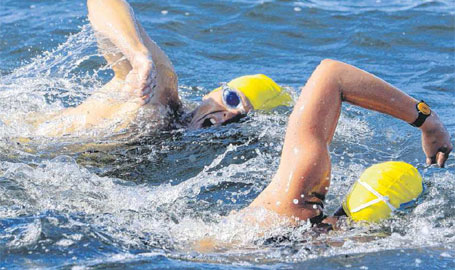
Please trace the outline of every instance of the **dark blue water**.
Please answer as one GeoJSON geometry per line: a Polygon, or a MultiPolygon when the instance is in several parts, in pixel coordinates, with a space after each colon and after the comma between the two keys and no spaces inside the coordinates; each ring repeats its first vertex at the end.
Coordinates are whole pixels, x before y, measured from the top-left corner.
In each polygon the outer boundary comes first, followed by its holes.
{"type": "MultiPolygon", "coordinates": [[[[0,206],[0,269],[346,269],[455,269],[455,192],[455,159],[452,153],[445,169],[425,168],[419,131],[394,119],[348,105],[344,106],[331,151],[333,167],[333,179],[327,202],[328,212],[335,210],[349,187],[366,167],[384,160],[403,160],[415,165],[425,178],[426,190],[417,206],[386,221],[367,227],[348,223],[343,231],[309,237],[307,227],[295,229],[284,228],[259,236],[257,229],[249,227],[238,220],[223,220],[230,211],[244,208],[267,185],[278,165],[287,117],[293,108],[286,108],[267,114],[253,113],[246,122],[200,131],[144,131],[138,139],[104,137],[55,139],[34,137],[26,121],[27,112],[49,112],[76,105],[111,78],[112,73],[97,50],[95,38],[86,18],[86,4],[78,1],[60,1],[2,0],[0,4],[0,120],[0,206]],[[191,244],[205,236],[234,241],[233,247],[206,253],[196,251],[191,244]],[[269,242],[268,236],[287,235],[289,241],[269,242]],[[28,137],[27,141],[17,141],[17,137],[28,137]]],[[[193,107],[205,93],[236,76],[253,73],[264,73],[291,89],[296,95],[318,63],[325,58],[334,58],[360,67],[386,80],[418,99],[424,99],[440,116],[453,138],[455,134],[455,5],[453,1],[189,1],[130,1],[138,18],[150,35],[170,57],[179,77],[180,93],[187,107],[193,107]]]]}

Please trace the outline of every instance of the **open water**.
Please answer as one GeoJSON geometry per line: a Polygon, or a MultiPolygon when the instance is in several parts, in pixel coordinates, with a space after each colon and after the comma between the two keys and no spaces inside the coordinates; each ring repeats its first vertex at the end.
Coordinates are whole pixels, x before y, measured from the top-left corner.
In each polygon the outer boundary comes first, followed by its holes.
{"type": "MultiPolygon", "coordinates": [[[[343,230],[326,235],[312,235],[306,225],[296,229],[283,228],[263,234],[237,220],[222,219],[231,211],[242,209],[267,185],[278,165],[287,118],[292,108],[283,108],[268,114],[253,113],[245,122],[198,131],[154,131],[150,126],[133,138],[102,137],[54,139],[32,136],[23,116],[27,111],[48,112],[76,105],[111,78],[112,73],[97,50],[94,34],[86,18],[86,5],[83,1],[25,0],[1,0],[0,5],[0,116],[11,124],[0,123],[0,269],[371,269],[455,269],[455,159],[452,153],[445,169],[425,167],[419,132],[410,126],[386,116],[344,104],[334,141],[330,149],[333,166],[333,179],[327,202],[328,213],[335,210],[350,186],[365,168],[380,161],[403,160],[415,165],[423,175],[426,189],[418,205],[377,225],[365,226],[347,224],[343,230]],[[205,236],[235,242],[234,247],[199,253],[191,244],[205,236]],[[284,241],[269,242],[270,236],[284,236],[284,241]],[[18,141],[18,137],[30,139],[26,142],[18,141]]],[[[223,82],[243,74],[264,73],[286,86],[297,95],[314,68],[323,58],[334,58],[360,67],[381,77],[419,99],[423,99],[437,111],[453,138],[455,133],[455,3],[451,1],[406,0],[290,1],[254,0],[222,1],[202,0],[148,1],[130,1],[137,16],[152,37],[170,57],[179,76],[180,93],[188,107],[192,108],[203,95],[223,82]]]]}

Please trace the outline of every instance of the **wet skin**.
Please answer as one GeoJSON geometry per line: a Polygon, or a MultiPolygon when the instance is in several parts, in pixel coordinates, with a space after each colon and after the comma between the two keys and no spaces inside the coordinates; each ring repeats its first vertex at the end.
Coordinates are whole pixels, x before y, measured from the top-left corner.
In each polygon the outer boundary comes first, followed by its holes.
{"type": "Polygon", "coordinates": [[[251,104],[248,99],[242,92],[238,91],[237,92],[240,97],[241,101],[241,105],[237,108],[231,108],[223,102],[222,90],[217,90],[211,92],[202,98],[202,103],[198,107],[193,113],[193,117],[189,125],[189,128],[192,129],[204,128],[212,126],[218,126],[226,124],[237,121],[244,116],[253,109],[251,104]]]}
{"type": "MultiPolygon", "coordinates": [[[[332,140],[341,110],[342,103],[347,102],[368,109],[384,113],[408,123],[413,123],[418,116],[416,108],[417,100],[370,73],[344,63],[328,59],[321,62],[303,88],[289,120],[279,167],[271,182],[251,204],[250,208],[263,208],[292,220],[306,220],[320,215],[322,209],[313,206],[327,193],[330,183],[331,165],[328,147],[332,140]]],[[[92,121],[92,126],[103,122],[110,117],[130,117],[124,122],[133,121],[141,106],[170,107],[178,108],[181,103],[178,93],[177,78],[170,60],[165,54],[150,38],[136,20],[132,10],[125,0],[88,0],[89,17],[94,29],[109,40],[108,44],[115,47],[117,53],[105,55],[107,61],[114,66],[116,84],[106,90],[114,95],[127,97],[116,101],[92,99],[67,112],[77,116],[85,115],[96,117],[92,121]],[[114,59],[126,59],[119,62],[114,59]]],[[[223,125],[239,118],[252,110],[251,104],[242,93],[238,91],[242,106],[230,109],[223,101],[223,92],[219,89],[204,96],[201,104],[194,112],[189,127],[193,129],[223,125]]],[[[435,111],[420,128],[422,135],[422,147],[429,164],[437,163],[442,168],[453,147],[448,133],[435,111]]],[[[90,124],[79,128],[91,128],[90,124]]]]}

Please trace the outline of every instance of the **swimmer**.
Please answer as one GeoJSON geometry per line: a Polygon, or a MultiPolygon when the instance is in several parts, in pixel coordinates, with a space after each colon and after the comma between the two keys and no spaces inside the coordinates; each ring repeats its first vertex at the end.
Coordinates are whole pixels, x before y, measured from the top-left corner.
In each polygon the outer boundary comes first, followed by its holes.
{"type": "MultiPolygon", "coordinates": [[[[427,164],[436,164],[443,167],[452,149],[452,145],[449,134],[437,115],[425,102],[416,100],[384,81],[369,73],[348,64],[332,60],[323,60],[314,71],[303,88],[289,120],[279,167],[271,182],[266,188],[251,204],[249,208],[263,208],[292,219],[319,221],[322,213],[321,206],[330,184],[331,163],[328,148],[332,140],[340,114],[342,102],[347,102],[364,108],[381,112],[402,120],[420,129],[422,133],[422,145],[426,158],[427,164]]],[[[178,95],[177,78],[173,67],[168,57],[147,34],[135,17],[131,8],[125,0],[88,0],[89,19],[98,36],[99,44],[104,56],[115,72],[113,79],[79,106],[65,110],[46,123],[66,117],[84,120],[72,122],[71,128],[65,131],[94,128],[111,119],[123,119],[125,125],[134,120],[140,108],[146,106],[157,108],[156,112],[173,117],[181,115],[182,106],[178,95]]],[[[237,78],[204,96],[201,105],[189,115],[188,126],[193,129],[225,124],[236,120],[253,109],[268,109],[289,103],[290,99],[271,79],[263,75],[254,75],[237,78]]],[[[55,134],[62,134],[61,130],[55,129],[55,134]]]]}
{"type": "Polygon", "coordinates": [[[98,129],[104,129],[115,132],[129,127],[137,118],[141,109],[148,108],[148,114],[145,120],[157,123],[164,119],[165,124],[175,124],[193,129],[222,125],[237,121],[253,109],[266,110],[282,105],[292,105],[292,97],[271,79],[261,74],[244,76],[235,79],[204,96],[201,104],[194,111],[184,114],[178,93],[177,76],[169,58],[147,34],[142,26],[136,19],[132,9],[125,0],[88,0],[88,17],[96,34],[100,50],[115,74],[112,80],[95,92],[81,104],[73,108],[68,108],[50,116],[43,117],[34,123],[39,135],[50,136],[59,136],[76,134],[80,131],[98,129]],[[111,129],[114,122],[115,128],[111,129]]]}
{"type": "MultiPolygon", "coordinates": [[[[322,205],[330,184],[331,164],[328,148],[333,138],[339,117],[342,103],[347,102],[364,108],[381,112],[402,120],[420,129],[422,136],[422,147],[425,154],[427,165],[436,164],[443,167],[453,147],[448,132],[436,114],[425,102],[414,99],[382,80],[369,73],[347,64],[332,60],[323,60],[315,70],[303,88],[300,96],[289,119],[279,167],[271,182],[257,198],[251,203],[250,208],[259,207],[266,209],[292,219],[307,220],[318,223],[322,217],[322,205]]],[[[325,221],[333,223],[334,219],[329,219],[325,221]]]]}

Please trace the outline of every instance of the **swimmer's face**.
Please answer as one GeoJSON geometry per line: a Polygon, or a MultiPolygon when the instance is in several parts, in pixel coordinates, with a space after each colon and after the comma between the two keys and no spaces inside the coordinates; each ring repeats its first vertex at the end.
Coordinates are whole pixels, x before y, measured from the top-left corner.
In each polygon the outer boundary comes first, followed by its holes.
{"type": "Polygon", "coordinates": [[[253,108],[247,97],[241,92],[227,87],[223,87],[218,90],[212,92],[203,97],[201,105],[195,110],[189,127],[193,129],[203,128],[213,126],[218,126],[238,121],[248,113],[253,108]]]}

